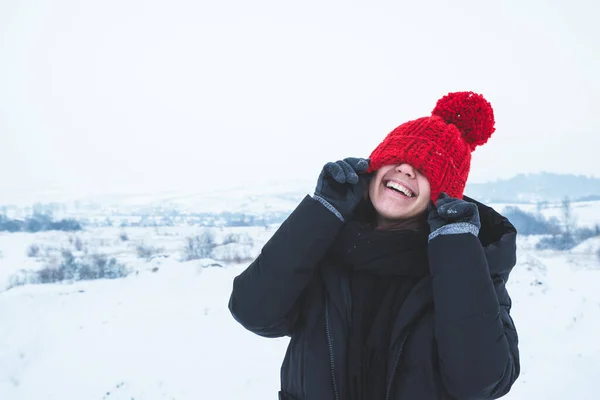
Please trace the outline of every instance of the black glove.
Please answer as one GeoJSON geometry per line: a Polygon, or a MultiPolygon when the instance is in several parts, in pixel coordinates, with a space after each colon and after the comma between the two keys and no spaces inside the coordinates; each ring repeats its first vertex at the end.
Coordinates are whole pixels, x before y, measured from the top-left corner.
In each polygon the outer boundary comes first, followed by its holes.
{"type": "Polygon", "coordinates": [[[477,205],[460,199],[449,197],[446,193],[442,193],[435,205],[430,201],[429,210],[428,221],[430,229],[429,241],[439,235],[471,233],[477,237],[481,226],[478,209],[477,205]]]}
{"type": "Polygon", "coordinates": [[[364,173],[368,170],[369,164],[369,160],[360,158],[347,158],[336,162],[328,162],[323,168],[319,176],[314,194],[314,198],[319,201],[343,221],[350,216],[364,195],[365,190],[368,184],[368,176],[364,173]]]}

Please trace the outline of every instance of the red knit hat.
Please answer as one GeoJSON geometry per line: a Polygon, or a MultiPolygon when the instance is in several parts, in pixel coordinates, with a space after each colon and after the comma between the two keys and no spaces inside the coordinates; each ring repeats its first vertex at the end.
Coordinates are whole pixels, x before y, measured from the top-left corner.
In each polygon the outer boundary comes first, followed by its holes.
{"type": "Polygon", "coordinates": [[[469,172],[472,152],[476,147],[487,142],[495,130],[493,109],[488,101],[481,95],[471,92],[450,93],[439,100],[430,117],[424,117],[404,123],[393,130],[387,136],[371,154],[369,172],[373,172],[386,165],[408,163],[425,175],[431,185],[431,198],[435,203],[440,193],[445,192],[451,197],[462,198],[469,172]]]}

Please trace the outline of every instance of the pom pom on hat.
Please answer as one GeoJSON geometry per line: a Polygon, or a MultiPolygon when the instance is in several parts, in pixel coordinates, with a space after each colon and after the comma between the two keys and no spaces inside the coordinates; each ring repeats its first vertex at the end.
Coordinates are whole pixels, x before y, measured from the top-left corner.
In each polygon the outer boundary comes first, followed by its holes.
{"type": "Polygon", "coordinates": [[[385,165],[407,163],[416,168],[427,177],[431,187],[431,198],[435,203],[440,193],[445,192],[452,197],[462,198],[470,169],[471,153],[478,146],[485,144],[495,131],[495,123],[492,105],[481,95],[470,91],[450,93],[438,100],[431,116],[419,118],[402,124],[389,133],[371,154],[369,172],[373,172],[385,165]]]}
{"type": "Polygon", "coordinates": [[[461,133],[463,138],[473,149],[478,146],[485,144],[495,131],[495,123],[493,110],[491,105],[482,95],[471,92],[457,92],[446,95],[439,100],[431,114],[441,117],[447,123],[455,125],[461,133]]]}

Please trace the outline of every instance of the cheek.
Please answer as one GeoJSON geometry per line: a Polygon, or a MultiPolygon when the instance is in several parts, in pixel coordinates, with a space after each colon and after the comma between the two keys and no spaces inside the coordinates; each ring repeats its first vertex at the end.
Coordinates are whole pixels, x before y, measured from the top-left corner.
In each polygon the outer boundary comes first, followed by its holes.
{"type": "Polygon", "coordinates": [[[418,206],[417,204],[418,213],[421,213],[428,209],[427,208],[429,203],[429,196],[425,197],[423,197],[419,199],[419,201],[418,206]]]}
{"type": "Polygon", "coordinates": [[[431,197],[431,187],[428,180],[423,175],[422,178],[419,183],[420,194],[424,197],[428,197],[427,198],[431,197]]]}
{"type": "Polygon", "coordinates": [[[375,196],[376,179],[373,179],[369,184],[367,191],[369,195],[369,196],[372,200],[375,196]]]}
{"type": "Polygon", "coordinates": [[[377,191],[379,187],[381,187],[382,180],[385,173],[384,169],[381,169],[377,171],[375,175],[373,175],[369,182],[368,191],[370,195],[374,195],[377,191]]]}

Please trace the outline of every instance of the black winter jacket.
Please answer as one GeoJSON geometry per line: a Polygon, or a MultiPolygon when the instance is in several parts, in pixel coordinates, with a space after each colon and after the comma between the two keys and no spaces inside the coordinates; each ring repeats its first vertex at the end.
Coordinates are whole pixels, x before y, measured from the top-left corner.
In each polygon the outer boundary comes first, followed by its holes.
{"type": "MultiPolygon", "coordinates": [[[[430,274],[419,280],[408,294],[396,319],[392,323],[392,335],[389,348],[386,400],[474,400],[495,399],[507,394],[520,372],[517,331],[510,315],[511,301],[505,287],[509,274],[516,262],[516,230],[508,220],[489,207],[465,197],[478,205],[482,227],[478,239],[471,234],[439,235],[428,243],[428,253],[430,274]]],[[[346,350],[351,311],[348,270],[326,256],[343,223],[321,204],[307,196],[266,244],[258,258],[234,280],[229,306],[234,318],[248,330],[265,337],[291,336],[291,340],[282,366],[280,399],[311,400],[344,400],[348,398],[346,391],[346,350]]]]}

